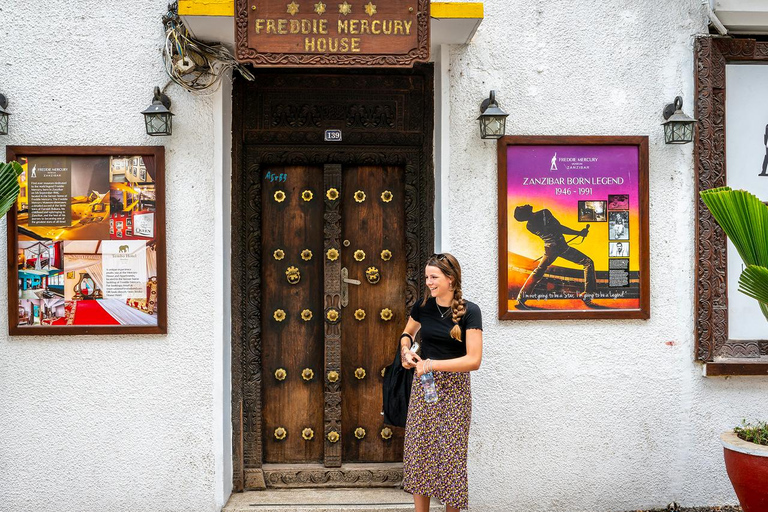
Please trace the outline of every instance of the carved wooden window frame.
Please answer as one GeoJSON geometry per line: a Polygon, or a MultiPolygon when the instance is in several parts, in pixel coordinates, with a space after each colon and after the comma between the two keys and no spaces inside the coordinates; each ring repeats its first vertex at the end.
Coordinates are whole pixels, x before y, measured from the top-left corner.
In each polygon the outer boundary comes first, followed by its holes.
{"type": "MultiPolygon", "coordinates": [[[[412,130],[371,132],[363,129],[349,128],[342,145],[319,145],[312,130],[300,130],[304,123],[297,123],[297,129],[246,131],[244,127],[246,98],[243,84],[235,84],[233,96],[232,232],[232,360],[233,490],[238,491],[268,487],[299,487],[303,486],[332,487],[343,483],[344,487],[397,486],[402,482],[402,464],[379,463],[361,468],[320,468],[314,467],[271,470],[262,467],[261,401],[261,353],[260,278],[248,279],[249,274],[260,276],[261,240],[261,183],[259,171],[261,165],[315,165],[336,164],[403,165],[405,172],[406,238],[406,294],[403,307],[406,312],[421,295],[422,269],[434,249],[433,91],[434,78],[431,64],[412,69],[391,71],[392,76],[422,75],[425,81],[424,95],[408,95],[408,108],[417,109],[422,123],[418,132],[412,130]],[[423,104],[414,105],[415,96],[423,97],[423,104]]],[[[358,86],[369,90],[387,85],[362,76],[358,78],[358,86]]],[[[364,75],[365,70],[328,72],[364,75]]],[[[295,79],[290,72],[284,72],[286,79],[295,79]]],[[[325,403],[326,410],[334,405],[325,403]]]]}
{"type": "Polygon", "coordinates": [[[768,340],[733,340],[728,338],[727,248],[725,235],[699,197],[699,191],[726,185],[725,135],[726,65],[733,62],[768,62],[768,43],[753,39],[724,38],[705,36],[695,40],[695,116],[698,120],[694,145],[696,214],[695,358],[704,363],[707,376],[728,375],[768,375],[768,340]]]}

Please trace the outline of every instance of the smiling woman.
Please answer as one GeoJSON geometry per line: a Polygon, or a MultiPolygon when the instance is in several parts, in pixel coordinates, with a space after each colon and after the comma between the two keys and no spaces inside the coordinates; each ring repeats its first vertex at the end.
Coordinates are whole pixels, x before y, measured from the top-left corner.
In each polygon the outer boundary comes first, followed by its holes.
{"type": "Polygon", "coordinates": [[[479,369],[482,357],[482,321],[480,309],[477,305],[464,299],[461,284],[461,268],[455,257],[447,253],[433,255],[428,259],[425,270],[426,293],[423,300],[415,304],[401,339],[401,355],[403,367],[416,369],[407,419],[404,452],[404,490],[413,494],[416,512],[426,512],[429,508],[430,497],[436,497],[446,504],[446,511],[451,512],[468,507],[467,450],[472,404],[469,372],[479,369]],[[421,357],[412,350],[411,339],[420,331],[422,340],[421,357]],[[424,389],[423,393],[416,385],[420,382],[424,389]]]}

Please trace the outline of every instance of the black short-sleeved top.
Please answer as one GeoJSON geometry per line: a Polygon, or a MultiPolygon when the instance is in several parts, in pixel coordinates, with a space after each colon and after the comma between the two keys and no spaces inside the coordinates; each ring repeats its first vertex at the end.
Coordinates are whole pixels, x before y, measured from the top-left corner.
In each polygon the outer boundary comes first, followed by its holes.
{"type": "Polygon", "coordinates": [[[460,323],[462,342],[450,337],[450,332],[454,325],[449,307],[446,315],[446,309],[441,307],[445,315],[441,317],[434,297],[430,297],[425,305],[421,306],[423,300],[418,300],[411,310],[411,318],[421,324],[421,338],[422,342],[421,355],[423,359],[443,360],[457,358],[466,355],[466,329],[482,329],[482,321],[480,308],[474,303],[466,301],[465,306],[466,310],[459,322],[460,323]]]}

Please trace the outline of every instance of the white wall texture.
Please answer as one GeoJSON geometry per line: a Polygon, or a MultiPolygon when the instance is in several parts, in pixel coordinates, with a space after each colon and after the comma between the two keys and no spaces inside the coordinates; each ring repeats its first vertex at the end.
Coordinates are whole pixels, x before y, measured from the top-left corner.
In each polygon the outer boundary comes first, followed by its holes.
{"type": "MultiPolygon", "coordinates": [[[[18,0],[0,2],[0,90],[8,97],[12,134],[0,138],[0,151],[5,155],[5,145],[166,145],[166,156],[169,329],[167,336],[7,337],[6,315],[0,315],[0,501],[1,511],[217,511],[214,469],[223,449],[214,443],[214,430],[222,428],[222,414],[214,409],[223,400],[214,390],[214,361],[223,351],[214,344],[221,331],[214,331],[214,276],[219,274],[214,232],[218,219],[214,210],[213,98],[192,96],[174,85],[167,88],[175,115],[173,137],[157,138],[146,136],[140,111],[151,103],[153,86],[167,83],[160,56],[164,36],[161,21],[167,0],[53,2],[45,5],[18,0]]],[[[2,293],[0,309],[5,311],[6,293],[2,293]]],[[[7,251],[3,235],[0,253],[7,251]]]]}
{"type": "MultiPolygon", "coordinates": [[[[470,500],[473,510],[604,511],[658,507],[674,500],[686,506],[736,503],[723,467],[718,434],[744,418],[766,418],[766,378],[705,379],[693,360],[694,206],[692,146],[664,146],[660,124],[662,106],[681,93],[691,114],[693,101],[693,35],[707,31],[700,0],[619,0],[597,4],[591,1],[485,0],[485,18],[472,44],[450,50],[450,150],[448,240],[441,241],[464,262],[466,296],[480,305],[485,313],[485,355],[482,369],[473,376],[474,406],[470,453],[470,500]],[[652,317],[649,321],[589,321],[499,322],[496,318],[496,144],[479,140],[476,126],[477,106],[493,88],[509,116],[507,134],[649,135],[652,317]]],[[[0,138],[0,152],[6,145],[113,145],[162,144],[166,146],[169,301],[169,335],[163,336],[0,338],[0,511],[214,511],[228,494],[227,432],[221,432],[228,369],[220,306],[207,290],[220,290],[221,240],[230,227],[215,191],[228,189],[228,171],[219,183],[211,171],[227,160],[212,145],[227,136],[216,132],[219,107],[227,98],[195,97],[171,85],[175,135],[161,139],[147,138],[139,112],[149,104],[153,86],[167,83],[160,61],[165,0],[53,2],[42,11],[33,3],[15,0],[0,4],[0,91],[10,99],[11,135],[0,138]]],[[[6,319],[0,314],[0,333],[7,332],[6,319]]]]}
{"type": "Polygon", "coordinates": [[[724,469],[718,435],[744,418],[766,418],[768,378],[703,379],[700,366],[693,362],[694,256],[694,178],[692,145],[665,146],[661,127],[663,106],[682,93],[687,113],[693,114],[693,37],[708,30],[701,0],[620,0],[598,3],[590,1],[485,0],[485,17],[471,45],[452,48],[450,65],[451,89],[450,248],[463,263],[465,297],[478,303],[484,312],[484,362],[473,378],[473,419],[470,440],[470,502],[474,511],[630,510],[663,506],[674,500],[685,506],[737,503],[724,469]],[[507,135],[649,135],[650,169],[651,319],[647,321],[548,321],[502,322],[497,320],[497,269],[496,144],[479,140],[475,120],[479,103],[493,88],[508,113],[507,135]]]}

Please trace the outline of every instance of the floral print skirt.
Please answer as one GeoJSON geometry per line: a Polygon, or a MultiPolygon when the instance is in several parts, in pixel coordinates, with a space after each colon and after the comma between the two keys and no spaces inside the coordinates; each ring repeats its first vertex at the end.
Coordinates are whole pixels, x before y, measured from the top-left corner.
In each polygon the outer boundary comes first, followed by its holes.
{"type": "Polygon", "coordinates": [[[468,372],[434,372],[438,401],[431,404],[426,402],[420,382],[414,375],[412,391],[405,430],[404,451],[404,491],[437,498],[444,504],[461,509],[468,509],[467,451],[472,405],[471,401],[470,376],[468,372]]]}

